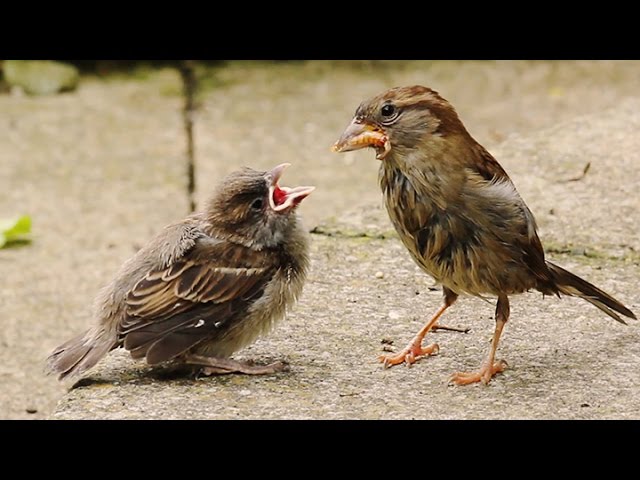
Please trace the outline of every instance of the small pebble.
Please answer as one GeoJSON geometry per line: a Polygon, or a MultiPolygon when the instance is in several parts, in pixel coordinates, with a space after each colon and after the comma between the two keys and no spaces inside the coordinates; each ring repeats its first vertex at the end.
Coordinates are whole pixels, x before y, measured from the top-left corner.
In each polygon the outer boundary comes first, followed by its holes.
{"type": "Polygon", "coordinates": [[[251,391],[247,389],[246,389],[239,391],[239,394],[245,396],[250,395],[251,393],[251,391]]]}
{"type": "Polygon", "coordinates": [[[384,278],[384,273],[380,271],[379,271],[375,273],[375,278],[380,279],[384,278]]]}
{"type": "Polygon", "coordinates": [[[397,320],[403,317],[402,312],[396,311],[392,311],[388,313],[388,318],[392,320],[397,320]]]}
{"type": "Polygon", "coordinates": [[[27,408],[26,409],[26,413],[33,414],[37,413],[39,411],[35,408],[31,407],[27,408]]]}

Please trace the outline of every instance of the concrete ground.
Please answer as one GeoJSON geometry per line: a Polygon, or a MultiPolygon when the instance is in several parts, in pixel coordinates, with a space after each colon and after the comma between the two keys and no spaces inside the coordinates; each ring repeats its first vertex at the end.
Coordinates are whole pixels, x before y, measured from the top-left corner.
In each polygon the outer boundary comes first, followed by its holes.
{"type": "Polygon", "coordinates": [[[636,313],[640,311],[639,256],[640,95],[637,89],[639,62],[416,62],[373,65],[314,62],[303,64],[266,65],[243,62],[212,72],[218,87],[205,92],[196,122],[197,198],[200,203],[220,177],[243,164],[263,169],[287,161],[293,164],[283,179],[284,184],[315,184],[318,188],[299,210],[312,234],[312,270],[300,303],[273,333],[237,355],[262,361],[284,358],[291,363],[291,372],[268,377],[227,376],[201,379],[133,363],[123,352],[114,352],[73,388],[42,374],[44,357],[58,344],[89,325],[92,298],[123,261],[163,225],[186,214],[187,205],[179,76],[168,69],[141,79],[84,79],[77,93],[43,98],[0,95],[0,219],[20,212],[33,215],[33,244],[0,251],[3,279],[0,289],[0,418],[640,418],[640,327],[636,321],[624,328],[582,300],[545,298],[533,293],[512,298],[512,314],[498,354],[511,366],[488,386],[448,387],[445,379],[456,370],[476,368],[484,356],[493,327],[493,306],[474,298],[461,298],[442,323],[472,328],[470,334],[435,333],[442,352],[409,368],[382,369],[375,357],[386,347],[401,348],[439,305],[441,293],[412,262],[389,225],[376,181],[378,164],[371,151],[337,155],[328,151],[361,100],[389,86],[418,83],[433,87],[454,104],[471,133],[500,160],[536,216],[549,258],[615,295],[636,313]],[[588,162],[592,167],[582,180],[564,182],[580,174],[588,162]]]}

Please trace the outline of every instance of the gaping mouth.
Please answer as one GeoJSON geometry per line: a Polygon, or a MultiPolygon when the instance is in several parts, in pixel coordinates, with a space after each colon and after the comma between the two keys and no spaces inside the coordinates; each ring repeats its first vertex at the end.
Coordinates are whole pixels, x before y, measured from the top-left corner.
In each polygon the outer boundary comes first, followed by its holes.
{"type": "Polygon", "coordinates": [[[269,195],[269,204],[273,211],[278,212],[283,212],[295,207],[312,192],[315,190],[315,186],[301,186],[293,188],[279,186],[278,182],[283,172],[291,164],[287,163],[283,163],[276,167],[267,174],[270,180],[269,195]]]}
{"type": "Polygon", "coordinates": [[[362,121],[355,117],[354,119],[344,132],[338,141],[331,148],[333,152],[344,152],[356,150],[368,147],[373,147],[376,151],[376,158],[380,160],[384,159],[391,149],[391,145],[387,136],[384,130],[377,126],[362,121]]]}

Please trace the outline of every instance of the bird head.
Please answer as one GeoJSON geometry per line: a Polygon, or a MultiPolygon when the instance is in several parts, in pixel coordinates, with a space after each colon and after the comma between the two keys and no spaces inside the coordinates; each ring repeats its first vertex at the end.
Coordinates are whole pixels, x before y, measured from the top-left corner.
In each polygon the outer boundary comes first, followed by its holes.
{"type": "Polygon", "coordinates": [[[376,159],[383,160],[389,155],[400,152],[405,153],[422,145],[437,137],[444,137],[452,133],[466,131],[453,107],[435,91],[423,86],[395,87],[361,103],[357,109],[353,119],[337,142],[332,147],[333,152],[344,152],[369,147],[376,149],[376,159]]]}
{"type": "Polygon", "coordinates": [[[207,211],[211,224],[218,233],[229,238],[234,238],[248,245],[273,247],[282,241],[291,225],[295,223],[295,213],[297,206],[316,188],[312,186],[301,186],[293,188],[280,186],[279,181],[284,171],[291,164],[283,163],[268,171],[258,171],[246,167],[227,176],[221,183],[209,204],[207,211]]]}

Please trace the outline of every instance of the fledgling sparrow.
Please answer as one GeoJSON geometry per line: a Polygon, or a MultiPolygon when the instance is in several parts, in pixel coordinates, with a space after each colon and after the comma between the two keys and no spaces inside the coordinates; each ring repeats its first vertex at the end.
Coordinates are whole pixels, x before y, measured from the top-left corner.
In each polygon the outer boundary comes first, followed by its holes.
{"type": "Polygon", "coordinates": [[[625,323],[618,314],[635,319],[635,315],[617,300],[593,285],[545,259],[533,215],[519,195],[507,174],[490,153],[471,137],[452,106],[436,92],[421,85],[391,89],[363,102],[357,109],[353,120],[333,147],[333,151],[342,152],[368,147],[373,147],[380,162],[379,179],[389,216],[402,241],[417,264],[443,286],[444,304],[401,353],[379,357],[386,367],[404,363],[411,365],[419,356],[435,354],[439,348],[437,344],[422,347],[424,336],[435,327],[443,312],[455,302],[459,294],[497,295],[496,326],[488,356],[477,372],[453,374],[450,381],[460,385],[478,382],[488,383],[495,374],[504,371],[505,361],[495,361],[495,354],[503,328],[509,317],[509,296],[535,289],[545,294],[576,296],[588,301],[619,322],[625,323]]]}
{"type": "Polygon", "coordinates": [[[55,349],[48,359],[48,370],[62,378],[83,373],[113,349],[123,347],[136,359],[144,358],[151,365],[172,361],[203,367],[204,374],[232,373],[261,374],[283,370],[287,364],[278,362],[263,366],[232,360],[230,356],[268,331],[296,301],[302,290],[308,266],[308,238],[295,213],[298,205],[315,187],[283,188],[277,184],[287,164],[282,164],[267,172],[245,168],[226,177],[208,202],[205,209],[167,227],[123,265],[113,281],[102,290],[96,300],[96,325],[55,349]]]}

